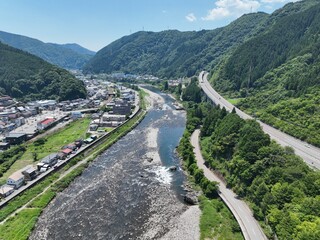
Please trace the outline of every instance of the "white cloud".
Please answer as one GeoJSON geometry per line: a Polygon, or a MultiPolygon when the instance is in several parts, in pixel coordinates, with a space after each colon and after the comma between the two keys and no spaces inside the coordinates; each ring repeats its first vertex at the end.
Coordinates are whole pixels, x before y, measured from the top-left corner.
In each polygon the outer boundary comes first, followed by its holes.
{"type": "Polygon", "coordinates": [[[195,17],[194,13],[190,13],[186,16],[185,17],[189,22],[193,22],[197,20],[196,15],[195,17]]]}
{"type": "Polygon", "coordinates": [[[202,18],[204,20],[213,20],[226,17],[230,15],[231,14],[229,10],[227,8],[217,7],[215,8],[214,8],[208,11],[208,12],[207,16],[202,18]]]}
{"type": "Polygon", "coordinates": [[[209,10],[207,15],[204,17],[202,17],[202,20],[214,20],[232,16],[238,17],[245,13],[254,12],[261,6],[260,2],[256,0],[219,0],[215,2],[215,6],[213,9],[209,10]]]}

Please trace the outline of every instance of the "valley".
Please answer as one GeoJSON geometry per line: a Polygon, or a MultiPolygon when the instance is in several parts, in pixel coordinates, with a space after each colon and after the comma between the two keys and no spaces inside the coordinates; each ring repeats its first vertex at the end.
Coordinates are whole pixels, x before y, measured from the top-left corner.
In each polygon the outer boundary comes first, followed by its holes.
{"type": "Polygon", "coordinates": [[[0,4],[0,240],[23,239],[142,239],[178,240],[243,239],[316,240],[320,238],[320,106],[320,0],[282,1],[212,0],[210,8],[206,1],[199,2],[176,0],[169,4],[156,0],[151,4],[145,0],[134,2],[97,1],[93,4],[85,1],[44,3],[31,0],[29,4],[4,2],[0,4]]]}

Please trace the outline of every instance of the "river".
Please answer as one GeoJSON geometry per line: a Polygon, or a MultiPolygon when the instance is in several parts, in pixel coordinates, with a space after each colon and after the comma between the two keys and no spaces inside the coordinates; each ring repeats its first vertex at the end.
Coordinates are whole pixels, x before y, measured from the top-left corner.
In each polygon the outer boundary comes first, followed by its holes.
{"type": "Polygon", "coordinates": [[[179,166],[177,172],[169,172],[168,167],[173,165],[180,166],[179,160],[175,153],[175,149],[185,128],[186,117],[184,111],[176,111],[172,105],[173,100],[166,95],[160,93],[163,101],[155,102],[142,122],[132,131],[121,139],[92,162],[88,168],[72,183],[50,203],[40,216],[30,239],[147,239],[161,239],[172,227],[179,216],[185,212],[189,207],[183,203],[181,196],[184,192],[182,185],[186,178],[179,166]]]}

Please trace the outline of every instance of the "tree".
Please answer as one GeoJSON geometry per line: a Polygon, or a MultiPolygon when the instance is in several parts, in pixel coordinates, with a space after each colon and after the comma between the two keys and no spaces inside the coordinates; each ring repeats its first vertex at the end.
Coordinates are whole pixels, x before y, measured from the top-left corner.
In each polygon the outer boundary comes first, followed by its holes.
{"type": "Polygon", "coordinates": [[[177,94],[180,96],[182,92],[182,83],[179,83],[177,87],[177,94]]]}
{"type": "Polygon", "coordinates": [[[38,159],[38,154],[35,152],[33,152],[32,156],[33,154],[33,160],[35,163],[38,159]]]}
{"type": "Polygon", "coordinates": [[[167,91],[169,87],[168,82],[169,81],[164,81],[164,91],[167,91]]]}
{"type": "Polygon", "coordinates": [[[244,125],[240,131],[240,136],[238,146],[238,151],[241,156],[245,159],[251,163],[254,163],[258,158],[257,154],[259,149],[264,146],[268,146],[270,143],[270,137],[262,131],[262,130],[259,124],[254,120],[247,120],[246,124],[244,125]]]}
{"type": "Polygon", "coordinates": [[[204,190],[203,189],[205,195],[210,198],[213,198],[218,196],[218,183],[216,182],[208,181],[208,182],[205,187],[204,190]]]}

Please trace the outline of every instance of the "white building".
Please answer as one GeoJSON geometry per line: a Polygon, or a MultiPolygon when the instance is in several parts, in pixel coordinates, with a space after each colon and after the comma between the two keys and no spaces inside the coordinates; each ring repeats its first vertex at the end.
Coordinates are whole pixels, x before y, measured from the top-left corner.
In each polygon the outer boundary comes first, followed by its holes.
{"type": "Polygon", "coordinates": [[[6,185],[4,185],[0,187],[0,197],[3,197],[4,198],[8,196],[12,193],[13,193],[14,189],[12,186],[6,185]]]}
{"type": "Polygon", "coordinates": [[[71,112],[71,118],[73,119],[77,119],[82,118],[82,113],[78,111],[74,111],[76,112],[71,112]]]}
{"type": "Polygon", "coordinates": [[[42,130],[47,128],[55,122],[55,119],[53,118],[47,118],[37,123],[37,128],[38,130],[42,130]]]}
{"type": "Polygon", "coordinates": [[[121,122],[126,120],[126,115],[122,115],[110,114],[105,113],[102,117],[102,121],[104,122],[108,122],[112,121],[121,122]]]}
{"type": "Polygon", "coordinates": [[[16,172],[11,175],[7,180],[7,184],[12,186],[16,189],[17,189],[23,185],[24,183],[24,176],[21,172],[21,170],[20,170],[16,172]]]}

